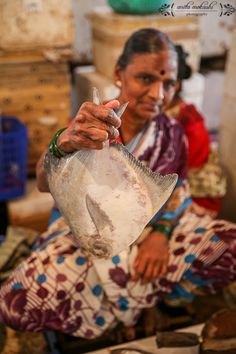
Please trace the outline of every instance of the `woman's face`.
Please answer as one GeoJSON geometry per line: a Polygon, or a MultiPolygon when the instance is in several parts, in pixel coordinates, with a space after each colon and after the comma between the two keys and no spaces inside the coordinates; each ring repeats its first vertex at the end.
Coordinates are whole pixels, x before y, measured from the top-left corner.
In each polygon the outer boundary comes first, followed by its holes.
{"type": "Polygon", "coordinates": [[[121,82],[121,90],[119,98],[121,102],[129,102],[126,112],[127,116],[129,115],[144,122],[152,119],[169,105],[175,93],[175,87],[177,75],[177,58],[174,52],[170,50],[163,50],[163,51],[156,53],[135,54],[131,59],[130,63],[122,71],[118,66],[116,69],[116,76],[121,82]]]}

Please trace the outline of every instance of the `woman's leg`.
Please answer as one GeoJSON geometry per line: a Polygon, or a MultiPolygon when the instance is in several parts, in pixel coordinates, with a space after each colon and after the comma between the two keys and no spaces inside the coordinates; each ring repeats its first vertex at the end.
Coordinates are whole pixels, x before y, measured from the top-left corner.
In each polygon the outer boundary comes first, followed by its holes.
{"type": "MultiPolygon", "coordinates": [[[[185,227],[181,228],[174,236],[172,251],[172,255],[176,254],[173,270],[173,276],[178,274],[178,270],[182,274],[174,290],[167,298],[169,303],[187,302],[192,301],[195,295],[215,294],[221,290],[236,279],[236,225],[223,220],[217,220],[211,221],[205,225],[201,223],[200,218],[197,227],[187,233],[185,227]]],[[[191,225],[191,216],[188,221],[191,225]]]]}
{"type": "Polygon", "coordinates": [[[74,247],[68,235],[62,235],[57,237],[49,243],[33,252],[31,256],[16,269],[11,275],[6,283],[1,287],[0,294],[0,320],[9,326],[17,330],[24,331],[42,331],[48,329],[58,330],[76,336],[90,338],[98,336],[104,332],[111,324],[114,320],[114,316],[109,311],[108,306],[104,300],[104,293],[98,277],[91,260],[85,256],[82,250],[74,247]]]}

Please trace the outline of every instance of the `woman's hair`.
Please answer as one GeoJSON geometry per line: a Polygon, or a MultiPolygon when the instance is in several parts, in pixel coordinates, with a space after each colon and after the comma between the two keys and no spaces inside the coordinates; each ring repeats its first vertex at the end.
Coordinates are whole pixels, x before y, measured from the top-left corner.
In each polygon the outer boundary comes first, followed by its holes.
{"type": "Polygon", "coordinates": [[[156,53],[165,50],[171,50],[176,53],[175,47],[169,37],[164,33],[156,29],[152,28],[144,28],[133,33],[126,42],[122,53],[118,59],[117,63],[121,69],[125,69],[130,62],[132,58],[135,54],[152,53],[156,53]]]}
{"type": "Polygon", "coordinates": [[[177,79],[181,82],[182,80],[190,78],[192,71],[191,67],[187,64],[186,59],[188,57],[188,53],[184,51],[183,47],[180,45],[176,45],[175,48],[177,53],[178,59],[178,70],[177,79]]]}

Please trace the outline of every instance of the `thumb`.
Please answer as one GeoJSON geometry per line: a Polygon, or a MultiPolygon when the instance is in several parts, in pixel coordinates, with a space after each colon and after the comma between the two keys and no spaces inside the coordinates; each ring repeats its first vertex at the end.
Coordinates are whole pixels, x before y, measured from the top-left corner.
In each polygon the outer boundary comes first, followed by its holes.
{"type": "Polygon", "coordinates": [[[120,107],[120,102],[117,100],[112,100],[104,104],[105,107],[110,108],[116,110],[120,107]]]}

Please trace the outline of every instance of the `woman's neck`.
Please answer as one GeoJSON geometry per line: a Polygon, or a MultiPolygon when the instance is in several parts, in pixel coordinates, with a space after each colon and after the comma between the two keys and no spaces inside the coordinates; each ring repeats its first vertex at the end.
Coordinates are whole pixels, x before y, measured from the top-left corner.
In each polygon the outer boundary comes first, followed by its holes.
{"type": "Polygon", "coordinates": [[[121,119],[122,121],[120,129],[120,134],[124,144],[128,144],[137,134],[141,132],[147,123],[148,122],[139,122],[139,125],[138,123],[138,119],[132,118],[126,114],[124,114],[121,119]]]}

